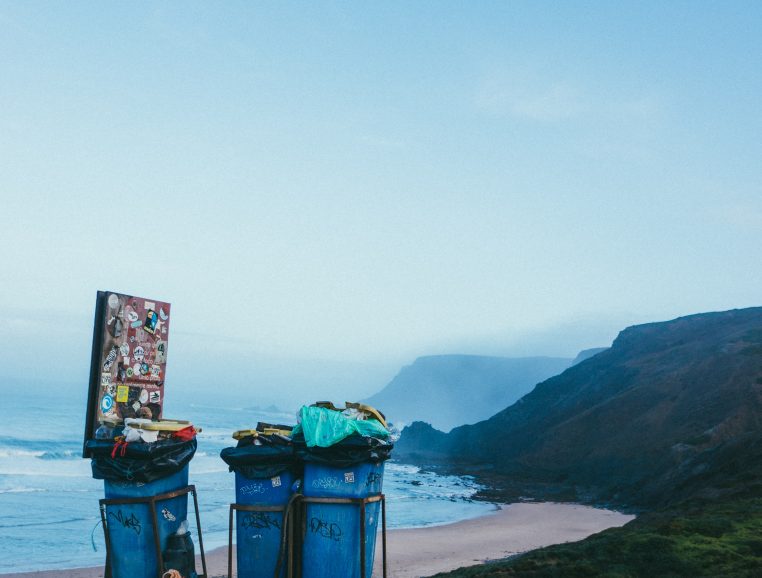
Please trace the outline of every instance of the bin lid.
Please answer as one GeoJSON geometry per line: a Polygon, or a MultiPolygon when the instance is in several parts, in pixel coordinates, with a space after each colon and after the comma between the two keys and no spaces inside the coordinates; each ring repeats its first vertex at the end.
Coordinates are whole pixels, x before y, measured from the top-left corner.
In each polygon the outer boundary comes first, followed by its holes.
{"type": "MultiPolygon", "coordinates": [[[[155,421],[143,418],[127,418],[124,425],[149,431],[165,431],[174,432],[179,431],[188,427],[191,425],[189,421],[173,420],[161,420],[155,421]]],[[[194,428],[197,432],[201,432],[201,428],[194,428]]]]}
{"type": "Polygon", "coordinates": [[[247,437],[258,437],[262,435],[268,436],[275,435],[282,436],[290,438],[292,434],[292,429],[286,429],[275,427],[266,427],[261,429],[246,429],[235,431],[232,435],[233,439],[240,440],[247,437]]]}
{"type": "Polygon", "coordinates": [[[261,433],[253,429],[246,429],[242,430],[235,431],[232,435],[233,439],[240,440],[244,438],[252,436],[253,437],[258,437],[261,433]]]}

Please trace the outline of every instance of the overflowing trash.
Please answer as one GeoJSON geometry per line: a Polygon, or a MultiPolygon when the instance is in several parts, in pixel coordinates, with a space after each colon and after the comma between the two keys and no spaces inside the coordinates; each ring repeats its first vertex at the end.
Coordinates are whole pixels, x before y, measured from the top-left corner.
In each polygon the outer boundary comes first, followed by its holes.
{"type": "Polygon", "coordinates": [[[90,457],[93,478],[104,480],[105,499],[101,501],[102,517],[106,534],[109,570],[112,578],[154,578],[160,569],[177,572],[183,578],[196,578],[194,547],[188,527],[188,466],[197,449],[196,434],[201,430],[189,422],[177,420],[155,420],[144,418],[128,418],[124,420],[102,420],[93,439],[87,440],[85,445],[90,457]]]}
{"type": "Polygon", "coordinates": [[[237,574],[249,578],[284,578],[299,565],[302,578],[334,578],[338,576],[371,577],[380,509],[384,462],[389,459],[397,433],[381,413],[371,406],[347,402],[342,409],[329,402],[319,402],[299,409],[295,426],[259,423],[255,429],[237,431],[233,435],[238,445],[223,449],[220,456],[236,475],[236,503],[231,505],[231,512],[236,511],[237,574]]]}
{"type": "Polygon", "coordinates": [[[93,478],[119,482],[148,483],[175,474],[187,465],[194,456],[197,445],[195,434],[196,430],[190,423],[177,421],[155,422],[128,418],[123,425],[112,423],[104,423],[99,428],[95,439],[86,441],[86,447],[90,453],[93,478]]]}

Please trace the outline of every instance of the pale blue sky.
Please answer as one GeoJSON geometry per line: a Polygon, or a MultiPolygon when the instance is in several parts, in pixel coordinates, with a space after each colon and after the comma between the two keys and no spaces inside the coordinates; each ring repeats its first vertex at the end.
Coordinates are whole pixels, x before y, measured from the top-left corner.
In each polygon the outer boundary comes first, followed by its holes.
{"type": "Polygon", "coordinates": [[[131,3],[1,1],[0,8],[0,263],[2,375],[40,374],[47,358],[76,375],[86,375],[95,291],[107,289],[169,300],[174,314],[169,380],[195,363],[259,367],[294,358],[336,360],[392,367],[426,353],[563,354],[609,342],[624,325],[702,311],[762,305],[762,2],[299,2],[131,3]]]}

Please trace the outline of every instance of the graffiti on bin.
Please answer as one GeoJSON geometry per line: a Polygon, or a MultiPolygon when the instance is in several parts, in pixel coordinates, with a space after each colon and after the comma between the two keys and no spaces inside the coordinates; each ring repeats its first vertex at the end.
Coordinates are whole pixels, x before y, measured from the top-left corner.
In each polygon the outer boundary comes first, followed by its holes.
{"type": "Polygon", "coordinates": [[[340,487],[341,483],[339,479],[335,477],[325,477],[323,478],[318,478],[313,480],[311,484],[313,488],[328,489],[336,489],[340,487]]]}
{"type": "Polygon", "coordinates": [[[242,486],[239,490],[240,493],[244,495],[252,495],[264,493],[266,489],[263,484],[259,483],[256,483],[245,486],[242,486]]]}
{"type": "Polygon", "coordinates": [[[125,517],[121,509],[116,514],[110,511],[108,516],[113,519],[124,527],[135,531],[137,535],[140,535],[142,528],[140,520],[132,513],[129,517],[125,517]]]}
{"type": "Polygon", "coordinates": [[[365,487],[372,487],[376,485],[382,478],[382,474],[378,473],[370,472],[367,477],[365,487]]]}
{"type": "Polygon", "coordinates": [[[342,531],[340,527],[337,523],[330,523],[313,516],[310,521],[310,531],[323,537],[336,541],[341,541],[342,531]]]}
{"type": "Polygon", "coordinates": [[[255,512],[253,513],[249,513],[244,516],[242,522],[244,528],[249,529],[269,529],[274,528],[281,529],[281,523],[279,519],[267,512],[255,512]]]}

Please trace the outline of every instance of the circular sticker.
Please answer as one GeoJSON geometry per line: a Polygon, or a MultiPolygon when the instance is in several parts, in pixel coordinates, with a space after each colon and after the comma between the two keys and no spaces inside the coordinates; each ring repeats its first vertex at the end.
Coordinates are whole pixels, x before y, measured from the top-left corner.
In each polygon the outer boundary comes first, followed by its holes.
{"type": "Polygon", "coordinates": [[[127,378],[128,377],[133,377],[134,373],[134,371],[132,367],[128,367],[126,371],[127,378]]]}
{"type": "Polygon", "coordinates": [[[125,343],[120,346],[120,351],[121,355],[125,357],[129,355],[130,349],[129,344],[125,343]]]}
{"type": "Polygon", "coordinates": [[[147,375],[149,372],[149,367],[147,363],[142,363],[140,364],[140,368],[139,370],[141,375],[147,375]]]}
{"type": "Polygon", "coordinates": [[[139,400],[141,404],[145,404],[148,400],[148,393],[144,388],[140,393],[139,400]]]}
{"type": "Polygon", "coordinates": [[[138,314],[134,311],[130,310],[127,314],[128,319],[130,322],[134,322],[138,320],[138,314]]]}
{"type": "Polygon", "coordinates": [[[102,398],[101,403],[101,412],[105,413],[109,412],[113,406],[113,398],[107,394],[102,398]]]}
{"type": "Polygon", "coordinates": [[[136,346],[134,349],[133,355],[136,360],[136,361],[141,362],[143,361],[145,352],[144,348],[141,346],[136,346]]]}
{"type": "Polygon", "coordinates": [[[114,294],[110,294],[108,298],[108,304],[111,309],[116,309],[119,303],[118,297],[114,294]]]}

